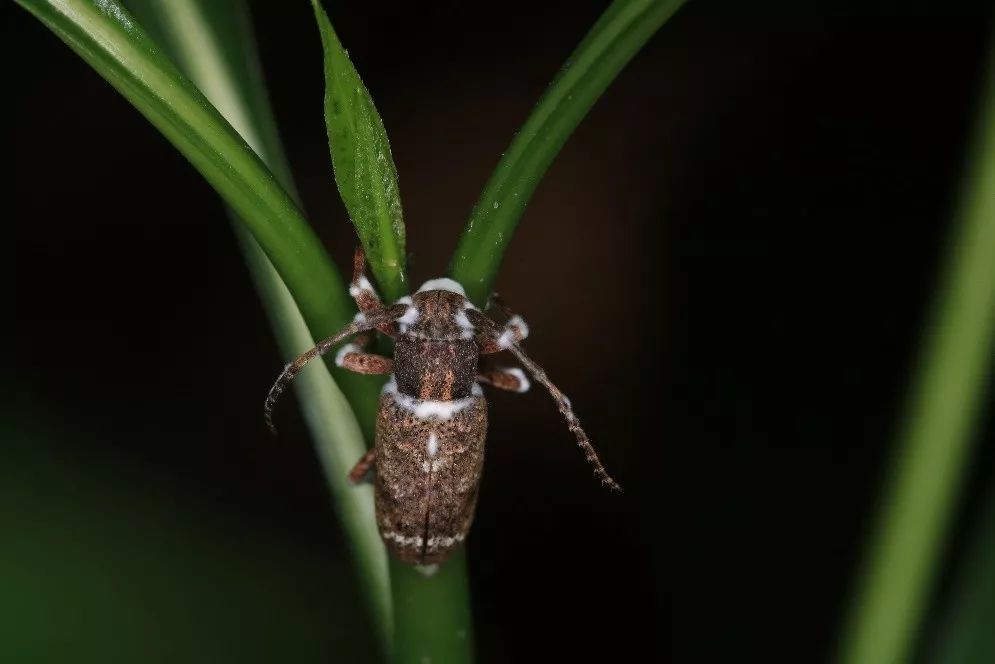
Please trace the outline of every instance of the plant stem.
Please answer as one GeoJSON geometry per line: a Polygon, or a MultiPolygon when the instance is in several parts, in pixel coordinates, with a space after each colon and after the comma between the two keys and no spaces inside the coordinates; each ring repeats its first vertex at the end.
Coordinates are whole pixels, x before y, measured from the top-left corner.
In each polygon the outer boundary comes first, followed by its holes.
{"type": "Polygon", "coordinates": [[[603,14],[566,62],[508,148],[475,206],[450,263],[449,274],[464,286],[470,299],[481,307],[488,296],[504,252],[537,185],[568,138],[611,82],[657,30],[683,5],[685,0],[616,0],[603,14]]]}
{"type": "MultiPolygon", "coordinates": [[[[296,198],[295,190],[266,94],[247,9],[241,0],[214,0],[208,7],[203,0],[172,0],[168,4],[142,0],[130,0],[129,4],[160,43],[165,45],[176,63],[274,172],[283,185],[296,198]]],[[[352,487],[346,480],[350,467],[366,451],[362,430],[345,398],[324,364],[315,362],[299,374],[294,385],[306,421],[313,438],[337,512],[347,534],[367,602],[385,652],[390,644],[392,609],[385,551],[375,525],[371,487],[352,487]]],[[[234,226],[252,276],[284,357],[288,360],[313,347],[313,339],[291,295],[259,245],[239,223],[234,226]]]]}
{"type": "Polygon", "coordinates": [[[453,558],[439,566],[438,570],[429,576],[411,566],[402,564],[392,559],[390,566],[395,625],[393,660],[396,664],[421,664],[425,662],[444,662],[448,664],[457,664],[473,661],[473,651],[471,616],[468,605],[465,551],[461,549],[453,558]]]}
{"type": "Polygon", "coordinates": [[[972,434],[992,366],[995,334],[995,50],[991,52],[973,155],[968,171],[945,270],[923,344],[920,366],[908,403],[879,517],[859,581],[859,590],[844,632],[841,660],[853,664],[907,661],[935,580],[938,562],[960,490],[971,447],[972,434]]]}

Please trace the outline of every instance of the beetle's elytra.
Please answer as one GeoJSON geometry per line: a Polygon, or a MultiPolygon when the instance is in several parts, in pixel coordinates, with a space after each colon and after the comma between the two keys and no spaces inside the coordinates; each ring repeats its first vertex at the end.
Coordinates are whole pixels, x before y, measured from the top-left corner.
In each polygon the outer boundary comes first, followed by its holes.
{"type": "Polygon", "coordinates": [[[465,539],[472,522],[483,463],[488,408],[480,384],[518,392],[529,390],[529,382],[521,368],[478,370],[480,356],[508,350],[549,390],[601,482],[617,490],[619,485],[607,474],[566,398],[518,345],[529,333],[524,321],[500,303],[508,322],[500,326],[471,304],[459,283],[446,278],[427,281],[415,294],[385,307],[364,275],[364,255],[357,249],[350,292],[361,310],[352,323],[288,364],[266,398],[265,418],[272,430],[271,414],[275,400],[307,362],[325,353],[350,336],[361,335],[338,350],[336,364],[357,373],[390,375],[379,400],[375,444],[350,473],[350,480],[357,483],[372,472],[375,485],[375,503],[378,528],[389,551],[402,562],[427,566],[445,561],[465,539]],[[362,351],[374,329],[395,339],[394,359],[362,351]]]}

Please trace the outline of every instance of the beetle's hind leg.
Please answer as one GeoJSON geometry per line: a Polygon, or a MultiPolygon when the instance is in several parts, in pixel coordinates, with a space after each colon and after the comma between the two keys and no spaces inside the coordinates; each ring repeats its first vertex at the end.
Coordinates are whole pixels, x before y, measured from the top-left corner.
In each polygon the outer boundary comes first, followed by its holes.
{"type": "Polygon", "coordinates": [[[351,484],[357,485],[365,481],[370,481],[374,470],[376,454],[375,453],[375,448],[369,450],[363,455],[350,472],[348,477],[351,484]]]}
{"type": "Polygon", "coordinates": [[[393,368],[393,359],[372,353],[363,352],[363,348],[371,341],[371,335],[363,334],[350,343],[341,347],[337,353],[335,359],[336,365],[359,374],[385,375],[391,373],[393,368]]]}

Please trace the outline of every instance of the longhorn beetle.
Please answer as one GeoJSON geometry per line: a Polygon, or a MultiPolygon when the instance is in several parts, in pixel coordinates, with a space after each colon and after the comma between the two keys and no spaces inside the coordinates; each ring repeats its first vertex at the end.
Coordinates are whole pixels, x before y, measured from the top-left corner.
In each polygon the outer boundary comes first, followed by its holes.
{"type": "Polygon", "coordinates": [[[357,484],[372,471],[375,477],[375,507],[378,529],[389,550],[403,563],[428,566],[448,559],[465,538],[472,522],[482,468],[488,409],[480,384],[525,393],[531,385],[520,368],[478,370],[478,357],[508,349],[551,394],[599,479],[612,489],[621,490],[601,464],[568,399],[518,345],[529,335],[526,322],[493,296],[508,319],[501,327],[477,309],[466,297],[462,285],[446,277],[425,282],[414,295],[402,297],[395,304],[384,307],[364,273],[365,261],[362,249],[356,250],[352,283],[349,290],[360,310],[351,324],[286,365],[267,396],[264,409],[266,423],[273,432],[272,409],[277,398],[306,363],[322,355],[350,336],[362,335],[337,350],[336,365],[361,374],[390,374],[380,397],[374,447],[363,456],[350,473],[350,481],[357,484]],[[375,329],[395,339],[393,359],[363,351],[375,329]]]}

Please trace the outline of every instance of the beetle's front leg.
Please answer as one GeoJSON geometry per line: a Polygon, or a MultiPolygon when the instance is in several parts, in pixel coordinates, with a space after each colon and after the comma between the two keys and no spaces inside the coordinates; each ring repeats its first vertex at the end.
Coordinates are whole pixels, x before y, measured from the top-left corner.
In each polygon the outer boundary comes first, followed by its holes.
{"type": "MultiPolygon", "coordinates": [[[[354,264],[353,277],[349,289],[349,293],[353,298],[361,312],[367,313],[379,310],[383,306],[380,299],[373,286],[365,274],[365,256],[362,247],[357,247],[354,256],[354,264]]],[[[398,326],[394,321],[379,327],[379,331],[393,338],[398,335],[398,326]]]]}
{"type": "Polygon", "coordinates": [[[350,484],[357,485],[368,479],[369,475],[373,472],[376,456],[374,447],[363,455],[350,472],[348,477],[350,484]]]}
{"type": "Polygon", "coordinates": [[[369,374],[380,375],[391,374],[393,367],[393,360],[380,355],[364,352],[363,347],[370,341],[370,337],[364,334],[356,338],[353,343],[346,344],[340,348],[336,355],[335,360],[336,365],[359,374],[369,374]]]}
{"type": "MultiPolygon", "coordinates": [[[[519,343],[529,336],[529,327],[521,316],[513,312],[510,308],[497,293],[493,293],[489,301],[496,305],[508,318],[503,327],[494,333],[492,338],[486,338],[480,346],[480,354],[490,354],[506,350],[513,344],[519,343]]],[[[496,324],[490,323],[496,328],[496,324]]]]}

